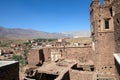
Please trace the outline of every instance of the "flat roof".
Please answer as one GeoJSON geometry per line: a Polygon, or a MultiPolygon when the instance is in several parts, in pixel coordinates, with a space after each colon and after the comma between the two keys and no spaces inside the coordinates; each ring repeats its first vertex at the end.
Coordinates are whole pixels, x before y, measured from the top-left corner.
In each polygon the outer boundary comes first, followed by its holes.
{"type": "Polygon", "coordinates": [[[115,59],[116,59],[119,64],[120,64],[120,53],[116,53],[114,54],[113,54],[115,59]]]}
{"type": "Polygon", "coordinates": [[[76,62],[71,62],[73,61],[70,62],[66,60],[65,62],[65,60],[60,62],[54,63],[55,62],[47,63],[47,62],[42,65],[41,67],[37,68],[38,72],[41,73],[45,73],[50,74],[59,75],[60,73],[65,71],[69,69],[70,67],[71,69],[71,65],[72,67],[75,63],[76,65],[76,62]]]}
{"type": "Polygon", "coordinates": [[[0,61],[0,67],[1,67],[12,64],[19,62],[17,61],[0,61]]]}

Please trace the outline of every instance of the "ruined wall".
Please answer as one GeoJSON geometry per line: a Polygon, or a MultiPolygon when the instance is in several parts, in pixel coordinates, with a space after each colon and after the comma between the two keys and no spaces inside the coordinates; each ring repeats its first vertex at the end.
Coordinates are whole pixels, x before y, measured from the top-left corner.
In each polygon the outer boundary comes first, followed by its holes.
{"type": "Polygon", "coordinates": [[[119,23],[120,13],[120,0],[104,0],[104,5],[98,5],[100,4],[99,0],[93,0],[90,8],[91,24],[91,30],[92,34],[91,34],[93,41],[94,45],[92,46],[96,49],[93,50],[96,55],[96,71],[98,75],[98,79],[96,80],[111,79],[118,79],[117,71],[116,70],[114,60],[113,54],[116,52],[120,52],[120,45],[119,47],[120,41],[119,37],[120,33],[120,28],[118,27],[120,27],[119,23]]]}
{"type": "Polygon", "coordinates": [[[97,80],[93,78],[95,78],[95,77],[93,72],[86,72],[74,70],[70,70],[69,72],[70,80],[97,80]]]}
{"type": "MultiPolygon", "coordinates": [[[[95,49],[94,52],[95,53],[97,58],[96,58],[97,63],[96,68],[97,66],[97,72],[99,73],[103,73],[102,77],[107,77],[107,76],[109,77],[113,75],[111,74],[117,74],[116,72],[114,60],[113,55],[115,53],[119,53],[120,51],[120,23],[119,25],[120,21],[119,19],[120,17],[120,0],[104,0],[104,5],[99,5],[99,0],[93,0],[90,8],[91,24],[91,29],[93,41],[95,49]],[[106,25],[105,21],[108,20],[109,24],[106,24],[110,26],[108,27],[110,28],[106,28],[105,24],[106,25]],[[110,75],[107,75],[108,74],[110,75]]],[[[101,78],[102,79],[97,79],[99,80],[103,79],[101,78]]]]}
{"type": "Polygon", "coordinates": [[[112,8],[113,6],[114,17],[113,15],[114,20],[114,24],[115,36],[115,47],[116,51],[114,52],[119,53],[120,53],[120,0],[113,0],[113,4],[112,8]]]}
{"type": "Polygon", "coordinates": [[[28,59],[28,64],[31,66],[35,66],[40,63],[39,54],[39,49],[31,49],[28,55],[27,61],[28,59]]]}
{"type": "Polygon", "coordinates": [[[31,49],[28,55],[27,61],[28,59],[28,63],[30,66],[34,66],[43,64],[43,62],[51,61],[50,49],[48,48],[45,48],[41,49],[31,49]]]}
{"type": "Polygon", "coordinates": [[[17,63],[19,62],[8,65],[0,67],[0,80],[19,80],[19,63],[17,63]]]}
{"type": "Polygon", "coordinates": [[[96,55],[95,54],[96,58],[96,69],[99,73],[103,72],[104,73],[108,72],[113,73],[115,73],[114,59],[113,55],[115,51],[115,44],[114,31],[113,16],[112,7],[110,6],[111,2],[110,0],[104,0],[104,4],[103,6],[99,5],[96,4],[100,4],[99,0],[93,0],[93,2],[90,9],[91,9],[91,25],[92,25],[91,27],[93,31],[91,31],[95,33],[93,34],[92,34],[94,46],[95,48],[94,52],[96,55]],[[95,2],[96,1],[98,2],[95,2]]]}
{"type": "Polygon", "coordinates": [[[105,34],[107,33],[101,33],[103,34],[99,33],[99,36],[97,45],[99,46],[97,55],[98,55],[99,58],[98,59],[97,70],[100,72],[106,72],[104,73],[109,72],[115,73],[113,72],[115,72],[114,61],[113,52],[114,54],[114,34],[113,33],[109,33],[105,34]]]}
{"type": "Polygon", "coordinates": [[[115,75],[107,74],[98,74],[97,76],[97,80],[119,80],[118,77],[119,79],[118,75],[114,74],[115,75]]]}
{"type": "MultiPolygon", "coordinates": [[[[113,7],[114,17],[113,15],[114,22],[114,26],[115,34],[114,32],[115,36],[115,53],[120,53],[120,0],[113,0],[112,7],[113,7]]],[[[117,71],[119,74],[120,75],[120,68],[118,67],[119,65],[115,59],[115,63],[117,70],[117,71]]],[[[119,77],[120,80],[120,76],[119,77]]]]}
{"type": "Polygon", "coordinates": [[[51,61],[51,52],[50,48],[44,48],[43,50],[45,61],[46,62],[51,61]]]}
{"type": "Polygon", "coordinates": [[[69,59],[80,60],[81,58],[87,61],[88,60],[90,59],[93,60],[92,49],[91,47],[69,47],[71,48],[66,48],[65,51],[65,53],[63,53],[63,57],[66,59],[69,59]]]}
{"type": "Polygon", "coordinates": [[[120,51],[120,12],[118,15],[117,13],[114,17],[115,30],[115,47],[116,51],[114,52],[119,53],[120,51]]]}
{"type": "Polygon", "coordinates": [[[44,62],[48,62],[52,60],[51,57],[52,57],[51,54],[52,53],[54,52],[55,55],[55,52],[57,56],[58,52],[61,57],[61,59],[66,59],[77,60],[81,61],[80,60],[84,61],[82,60],[86,61],[90,60],[94,60],[94,54],[93,54],[91,46],[88,47],[55,47],[49,48],[37,49],[33,49],[29,52],[28,59],[28,64],[32,66],[34,65],[34,66],[40,63],[42,62],[40,61],[44,62]]]}
{"type": "Polygon", "coordinates": [[[56,51],[56,55],[57,53],[61,54],[61,58],[64,59],[68,59],[75,60],[84,61],[82,60],[86,61],[90,60],[94,60],[94,56],[93,55],[95,54],[93,54],[91,46],[87,47],[66,47],[56,48],[52,48],[51,51],[56,51]]]}

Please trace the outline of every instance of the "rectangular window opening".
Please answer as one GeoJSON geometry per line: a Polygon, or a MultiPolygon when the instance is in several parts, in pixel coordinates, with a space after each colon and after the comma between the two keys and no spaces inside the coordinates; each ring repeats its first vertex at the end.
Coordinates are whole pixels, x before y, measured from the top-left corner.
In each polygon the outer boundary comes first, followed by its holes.
{"type": "Polygon", "coordinates": [[[113,16],[113,12],[112,8],[109,9],[110,11],[111,16],[113,16]]]}
{"type": "Polygon", "coordinates": [[[120,22],[118,18],[117,17],[117,22],[119,25],[120,22]]]}
{"type": "Polygon", "coordinates": [[[105,19],[105,29],[109,29],[109,19],[105,19]]]}

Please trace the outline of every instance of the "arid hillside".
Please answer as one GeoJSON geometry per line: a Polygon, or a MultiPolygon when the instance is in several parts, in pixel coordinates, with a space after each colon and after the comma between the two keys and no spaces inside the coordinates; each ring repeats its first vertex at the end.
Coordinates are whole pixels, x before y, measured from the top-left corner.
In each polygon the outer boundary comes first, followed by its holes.
{"type": "Polygon", "coordinates": [[[62,38],[67,37],[61,34],[50,33],[41,31],[38,31],[30,29],[26,29],[12,28],[8,28],[0,27],[0,38],[3,39],[28,39],[41,38],[62,38]]]}

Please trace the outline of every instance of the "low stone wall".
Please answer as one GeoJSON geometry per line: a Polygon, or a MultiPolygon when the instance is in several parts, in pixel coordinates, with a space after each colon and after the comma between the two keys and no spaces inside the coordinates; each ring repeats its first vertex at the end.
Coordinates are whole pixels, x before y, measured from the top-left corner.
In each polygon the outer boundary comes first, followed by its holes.
{"type": "Polygon", "coordinates": [[[95,72],[90,72],[82,71],[74,70],[70,70],[69,72],[70,80],[97,80],[93,78],[95,78],[94,73],[95,72]]]}

